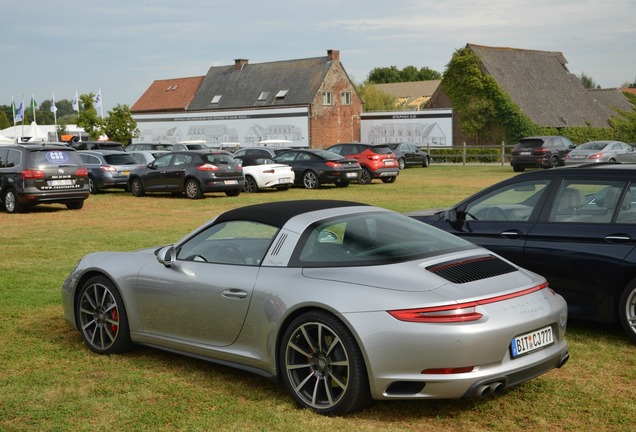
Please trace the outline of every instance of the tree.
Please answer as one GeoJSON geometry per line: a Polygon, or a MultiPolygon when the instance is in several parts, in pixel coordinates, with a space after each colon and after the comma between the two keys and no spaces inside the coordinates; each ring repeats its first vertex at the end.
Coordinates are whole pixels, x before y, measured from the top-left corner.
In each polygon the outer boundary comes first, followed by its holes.
{"type": "Polygon", "coordinates": [[[0,113],[0,130],[8,128],[12,126],[10,121],[5,110],[1,110],[0,113]]]}
{"type": "Polygon", "coordinates": [[[396,66],[391,66],[387,67],[374,68],[368,75],[367,81],[373,84],[378,84],[402,82],[407,82],[433,80],[439,80],[442,78],[442,74],[427,67],[423,67],[418,70],[415,66],[407,66],[400,71],[396,66]]]}
{"type": "Polygon", "coordinates": [[[104,131],[110,140],[119,142],[125,145],[131,144],[132,138],[139,137],[139,131],[136,122],[132,117],[131,111],[127,105],[118,105],[108,112],[108,116],[105,122],[104,131]]]}
{"type": "Polygon", "coordinates": [[[77,117],[77,125],[83,128],[88,135],[90,140],[97,140],[104,132],[104,120],[98,116],[93,104],[94,93],[80,95],[80,111],[77,117]]]}
{"type": "Polygon", "coordinates": [[[373,111],[388,111],[396,109],[397,98],[381,91],[376,85],[367,82],[361,85],[356,85],[356,90],[362,99],[364,106],[364,111],[368,112],[373,111]]]}
{"type": "Polygon", "coordinates": [[[592,78],[584,73],[581,73],[580,77],[579,77],[583,85],[586,89],[592,89],[601,88],[595,82],[592,78]]]}

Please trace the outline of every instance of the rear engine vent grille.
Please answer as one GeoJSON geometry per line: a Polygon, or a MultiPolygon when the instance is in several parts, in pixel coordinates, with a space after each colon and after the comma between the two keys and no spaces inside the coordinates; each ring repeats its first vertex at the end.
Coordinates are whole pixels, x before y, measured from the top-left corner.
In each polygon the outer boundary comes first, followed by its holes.
{"type": "Polygon", "coordinates": [[[492,277],[516,271],[517,268],[494,256],[490,255],[482,255],[484,256],[473,257],[469,259],[455,260],[427,267],[427,270],[451,282],[460,284],[492,277]]]}

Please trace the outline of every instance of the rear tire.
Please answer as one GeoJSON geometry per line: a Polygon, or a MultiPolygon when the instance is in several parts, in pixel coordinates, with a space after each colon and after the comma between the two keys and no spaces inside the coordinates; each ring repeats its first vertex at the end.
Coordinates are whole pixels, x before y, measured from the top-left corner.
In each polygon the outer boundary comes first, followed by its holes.
{"type": "Polygon", "coordinates": [[[90,176],[88,178],[90,193],[92,194],[96,194],[100,191],[99,190],[97,187],[95,180],[90,176]]]}
{"type": "Polygon", "coordinates": [[[393,176],[391,177],[385,177],[381,178],[382,182],[385,183],[394,183],[396,181],[397,177],[398,176],[393,176]]]}
{"type": "Polygon", "coordinates": [[[225,191],[226,196],[231,197],[235,197],[240,195],[241,191],[241,189],[233,189],[235,190],[231,190],[225,191]]]}
{"type": "Polygon", "coordinates": [[[513,165],[513,171],[516,172],[524,172],[525,168],[517,165],[513,165]]]}
{"type": "Polygon", "coordinates": [[[421,167],[426,168],[430,165],[430,161],[429,157],[427,157],[423,160],[422,165],[423,166],[421,167]]]}
{"type": "Polygon", "coordinates": [[[202,199],[203,193],[199,184],[196,180],[191,178],[186,181],[184,188],[186,196],[191,199],[202,199]]]}
{"type": "Polygon", "coordinates": [[[317,174],[313,171],[308,171],[303,174],[303,176],[302,180],[303,186],[307,189],[316,189],[320,187],[320,182],[317,174]]]}
{"type": "Polygon", "coordinates": [[[249,193],[253,193],[258,192],[259,188],[254,178],[250,176],[245,176],[245,184],[243,190],[244,192],[249,193]]]}
{"type": "Polygon", "coordinates": [[[130,182],[130,191],[133,196],[137,197],[141,197],[145,195],[145,190],[142,181],[138,178],[133,178],[130,182]]]}
{"type": "Polygon", "coordinates": [[[79,201],[75,201],[67,202],[66,205],[67,209],[74,210],[79,210],[83,208],[84,204],[84,200],[77,200],[79,201]]]}

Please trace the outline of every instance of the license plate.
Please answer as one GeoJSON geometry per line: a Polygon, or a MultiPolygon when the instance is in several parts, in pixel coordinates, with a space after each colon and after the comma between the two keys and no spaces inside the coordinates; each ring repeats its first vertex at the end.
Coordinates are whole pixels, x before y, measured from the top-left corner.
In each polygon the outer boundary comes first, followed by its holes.
{"type": "Polygon", "coordinates": [[[236,180],[225,180],[224,183],[226,185],[233,185],[238,184],[238,181],[236,180]]]}
{"type": "Polygon", "coordinates": [[[393,160],[385,160],[384,163],[386,165],[390,165],[390,166],[394,165],[395,161],[393,160]]]}
{"type": "Polygon", "coordinates": [[[69,186],[73,185],[73,180],[69,180],[68,179],[64,180],[55,180],[49,181],[49,185],[54,187],[61,186],[69,186]]]}
{"type": "Polygon", "coordinates": [[[278,183],[284,184],[291,183],[291,178],[280,178],[278,181],[278,183]]]}
{"type": "Polygon", "coordinates": [[[124,176],[128,176],[130,173],[130,171],[123,171],[120,173],[124,176]]]}
{"type": "Polygon", "coordinates": [[[528,156],[532,154],[532,152],[528,151],[521,151],[519,154],[523,156],[528,156]]]}
{"type": "Polygon", "coordinates": [[[346,173],[346,177],[349,178],[354,178],[358,176],[358,174],[356,173],[346,173]]]}
{"type": "Polygon", "coordinates": [[[541,329],[512,338],[511,350],[513,359],[519,356],[542,349],[554,343],[552,328],[550,325],[541,329]]]}

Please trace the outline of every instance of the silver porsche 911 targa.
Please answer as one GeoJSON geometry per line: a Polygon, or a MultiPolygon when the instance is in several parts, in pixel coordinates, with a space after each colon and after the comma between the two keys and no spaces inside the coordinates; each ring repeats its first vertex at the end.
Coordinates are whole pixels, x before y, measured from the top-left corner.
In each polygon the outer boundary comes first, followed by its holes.
{"type": "Polygon", "coordinates": [[[345,201],[310,200],[266,203],[226,211],[173,245],[130,252],[102,252],[85,255],[62,286],[65,319],[79,332],[90,349],[101,354],[126,352],[137,343],[241,368],[280,381],[300,405],[322,414],[341,415],[363,408],[376,399],[454,398],[493,395],[563,365],[568,360],[566,333],[567,314],[565,301],[549,288],[544,278],[520,268],[484,249],[428,225],[386,209],[345,201]]]}

